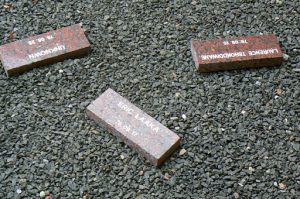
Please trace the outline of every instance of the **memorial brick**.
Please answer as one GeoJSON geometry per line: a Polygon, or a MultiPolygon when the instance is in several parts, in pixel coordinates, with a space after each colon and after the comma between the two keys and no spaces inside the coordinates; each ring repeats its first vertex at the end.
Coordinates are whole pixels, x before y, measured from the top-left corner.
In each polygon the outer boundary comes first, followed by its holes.
{"type": "Polygon", "coordinates": [[[211,72],[215,71],[236,69],[245,68],[251,68],[271,66],[276,66],[280,65],[283,61],[283,55],[276,37],[273,33],[268,35],[262,35],[239,37],[232,38],[226,39],[202,40],[198,40],[194,39],[191,40],[191,48],[193,59],[197,68],[196,70],[200,72],[211,72]]]}
{"type": "Polygon", "coordinates": [[[180,145],[180,137],[131,103],[127,100],[111,89],[108,89],[87,107],[86,110],[87,116],[95,121],[119,138],[136,151],[141,154],[157,166],[163,163],[166,158],[180,145]]]}
{"type": "Polygon", "coordinates": [[[76,24],[71,26],[52,31],[39,35],[20,40],[0,46],[0,57],[7,76],[15,75],[36,67],[44,65],[49,64],[69,58],[81,56],[89,52],[91,48],[90,44],[85,35],[85,33],[80,24],[76,24]]]}

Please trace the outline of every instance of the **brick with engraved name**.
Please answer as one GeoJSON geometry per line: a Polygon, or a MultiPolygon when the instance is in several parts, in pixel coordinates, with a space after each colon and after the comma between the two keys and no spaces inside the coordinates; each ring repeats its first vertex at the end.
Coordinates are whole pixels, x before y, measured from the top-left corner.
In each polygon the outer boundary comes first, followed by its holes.
{"type": "Polygon", "coordinates": [[[283,55],[279,44],[275,35],[273,33],[268,35],[262,35],[239,37],[232,38],[226,39],[202,40],[198,40],[194,39],[191,40],[191,48],[193,59],[197,68],[197,71],[202,72],[211,72],[215,71],[236,69],[245,68],[252,68],[272,66],[276,66],[280,65],[283,61],[283,55]]]}
{"type": "Polygon", "coordinates": [[[49,64],[69,58],[80,56],[87,54],[91,50],[90,44],[85,35],[84,30],[79,23],[78,24],[52,31],[39,35],[20,40],[0,46],[0,57],[7,76],[15,75],[36,67],[44,65],[49,64]]]}
{"type": "Polygon", "coordinates": [[[108,89],[98,98],[89,105],[86,109],[87,116],[95,121],[119,138],[136,151],[141,154],[149,160],[155,165],[159,165],[163,163],[166,158],[171,155],[174,150],[180,145],[180,137],[131,103],[127,100],[111,89],[108,89]]]}

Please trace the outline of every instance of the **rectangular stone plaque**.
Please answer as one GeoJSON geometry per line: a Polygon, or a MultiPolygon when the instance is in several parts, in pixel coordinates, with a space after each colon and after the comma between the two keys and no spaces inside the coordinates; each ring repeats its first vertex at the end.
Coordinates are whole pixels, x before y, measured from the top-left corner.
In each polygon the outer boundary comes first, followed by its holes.
{"type": "Polygon", "coordinates": [[[123,141],[132,148],[152,162],[155,165],[161,165],[167,157],[179,146],[180,142],[179,136],[148,115],[127,100],[111,89],[108,89],[98,98],[89,105],[86,109],[87,116],[97,122],[123,141]]]}
{"type": "Polygon", "coordinates": [[[283,61],[283,55],[279,44],[275,35],[271,34],[272,35],[260,35],[252,36],[240,37],[225,39],[203,40],[199,40],[191,39],[191,48],[193,59],[199,72],[208,72],[233,69],[248,68],[262,67],[269,66],[275,66],[280,65],[283,61]]]}
{"type": "Polygon", "coordinates": [[[32,68],[60,61],[64,59],[83,55],[89,52],[91,48],[90,45],[80,24],[76,24],[71,26],[52,31],[39,35],[20,40],[0,46],[0,57],[7,76],[10,76],[21,73],[32,68]]]}

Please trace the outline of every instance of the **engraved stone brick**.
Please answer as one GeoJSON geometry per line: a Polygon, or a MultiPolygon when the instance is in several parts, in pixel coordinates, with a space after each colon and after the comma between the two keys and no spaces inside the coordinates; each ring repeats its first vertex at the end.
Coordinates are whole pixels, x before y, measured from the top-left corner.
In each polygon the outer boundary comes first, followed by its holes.
{"type": "Polygon", "coordinates": [[[111,89],[108,89],[98,98],[89,105],[86,109],[87,116],[97,122],[123,141],[132,148],[152,162],[155,165],[161,165],[167,157],[179,146],[180,142],[179,136],[148,115],[127,100],[111,89]]]}
{"type": "Polygon", "coordinates": [[[64,59],[83,55],[89,52],[91,48],[90,45],[80,24],[76,24],[71,26],[52,31],[39,35],[20,40],[0,46],[0,57],[4,68],[7,75],[10,76],[21,73],[30,69],[36,67],[60,61],[64,59]]]}
{"type": "Polygon", "coordinates": [[[254,36],[238,37],[226,39],[203,40],[199,40],[191,39],[191,48],[193,59],[199,72],[208,72],[233,69],[248,68],[262,67],[271,66],[275,66],[280,65],[283,61],[283,55],[279,44],[275,35],[271,34],[272,35],[258,35],[254,36]]]}

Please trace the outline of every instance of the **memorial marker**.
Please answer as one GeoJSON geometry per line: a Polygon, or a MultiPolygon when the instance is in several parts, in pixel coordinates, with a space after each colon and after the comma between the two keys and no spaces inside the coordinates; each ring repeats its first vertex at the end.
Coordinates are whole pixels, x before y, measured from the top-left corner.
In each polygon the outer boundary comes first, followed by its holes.
{"type": "Polygon", "coordinates": [[[111,89],[108,89],[98,98],[89,105],[86,109],[87,116],[106,128],[112,133],[123,141],[132,148],[148,159],[155,165],[159,165],[179,146],[180,140],[179,136],[145,113],[127,100],[111,89]]]}
{"type": "Polygon", "coordinates": [[[193,59],[199,72],[208,72],[233,69],[248,68],[262,67],[269,66],[275,66],[280,65],[283,61],[283,55],[279,44],[275,35],[271,34],[272,35],[261,35],[241,37],[226,39],[202,40],[198,40],[192,39],[191,44],[191,48],[193,59]]]}
{"type": "Polygon", "coordinates": [[[91,47],[80,24],[76,24],[71,26],[62,28],[57,30],[24,39],[10,43],[0,46],[0,57],[7,76],[10,76],[21,73],[32,68],[60,61],[65,59],[84,55],[90,51],[91,47]]]}

